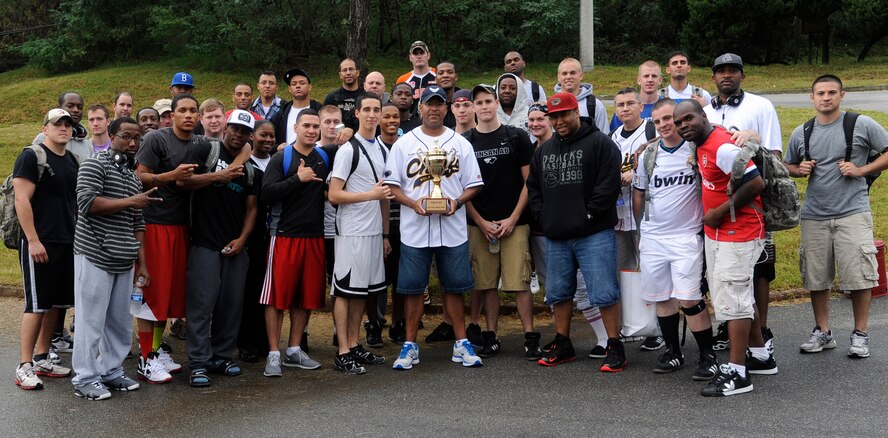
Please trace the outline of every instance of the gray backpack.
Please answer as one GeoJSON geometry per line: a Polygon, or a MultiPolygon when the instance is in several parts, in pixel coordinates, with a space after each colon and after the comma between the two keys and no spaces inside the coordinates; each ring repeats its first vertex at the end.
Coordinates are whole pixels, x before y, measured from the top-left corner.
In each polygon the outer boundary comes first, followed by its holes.
{"type": "Polygon", "coordinates": [[[749,203],[750,207],[762,214],[765,221],[765,231],[771,232],[792,229],[799,225],[801,205],[799,193],[795,183],[780,160],[767,149],[756,143],[749,140],[740,150],[733,162],[730,180],[727,189],[728,194],[731,220],[736,221],[733,193],[739,188],[750,160],[756,165],[766,185],[760,195],[763,208],[761,209],[753,203],[749,203]]]}

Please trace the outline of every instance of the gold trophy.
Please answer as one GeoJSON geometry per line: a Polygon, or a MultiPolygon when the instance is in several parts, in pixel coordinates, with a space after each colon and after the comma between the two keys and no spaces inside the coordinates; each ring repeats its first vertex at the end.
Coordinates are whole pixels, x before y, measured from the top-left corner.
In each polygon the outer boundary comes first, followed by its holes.
{"type": "Polygon", "coordinates": [[[428,172],[432,177],[433,188],[430,197],[425,200],[424,208],[428,213],[439,214],[446,214],[449,210],[449,200],[444,197],[440,185],[442,177],[446,169],[451,165],[455,158],[440,148],[436,139],[432,147],[421,159],[428,172]]]}

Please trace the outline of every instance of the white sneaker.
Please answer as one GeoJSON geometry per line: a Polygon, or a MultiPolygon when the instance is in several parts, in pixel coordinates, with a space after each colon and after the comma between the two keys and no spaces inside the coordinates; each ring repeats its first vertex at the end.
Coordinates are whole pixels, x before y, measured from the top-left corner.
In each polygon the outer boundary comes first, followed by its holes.
{"type": "Polygon", "coordinates": [[[859,331],[855,330],[851,335],[850,339],[851,341],[851,346],[849,350],[848,356],[852,358],[865,358],[870,355],[868,346],[869,336],[859,331]]]}
{"type": "Polygon", "coordinates": [[[536,272],[532,272],[530,276],[530,290],[532,294],[534,294],[538,293],[541,289],[538,276],[537,276],[536,272]]]}
{"type": "Polygon", "coordinates": [[[394,362],[393,369],[400,370],[408,370],[420,362],[419,355],[419,346],[415,343],[405,342],[402,347],[399,357],[394,362]]]}
{"type": "Polygon", "coordinates": [[[67,377],[71,375],[72,370],[69,368],[54,364],[53,364],[49,358],[34,362],[33,369],[38,376],[44,376],[54,378],[58,378],[67,377]]]}
{"type": "Polygon", "coordinates": [[[182,370],[182,366],[174,361],[169,354],[162,346],[158,348],[157,353],[158,360],[162,363],[168,373],[177,373],[182,370]]]}
{"type": "Polygon", "coordinates": [[[52,343],[49,350],[48,355],[49,360],[54,364],[61,364],[62,361],[55,346],[52,343]]]}
{"type": "Polygon", "coordinates": [[[455,343],[453,347],[452,362],[460,363],[465,367],[475,367],[483,365],[480,357],[476,355],[471,343],[467,340],[462,340],[455,343]]]}
{"type": "Polygon", "coordinates": [[[17,367],[15,384],[24,390],[43,389],[43,381],[37,376],[31,363],[25,363],[17,367]]]}
{"type": "Polygon", "coordinates": [[[147,360],[140,357],[140,362],[137,371],[139,380],[144,380],[152,384],[159,384],[168,382],[172,380],[172,376],[168,372],[163,364],[160,360],[156,351],[148,354],[147,360]]]}

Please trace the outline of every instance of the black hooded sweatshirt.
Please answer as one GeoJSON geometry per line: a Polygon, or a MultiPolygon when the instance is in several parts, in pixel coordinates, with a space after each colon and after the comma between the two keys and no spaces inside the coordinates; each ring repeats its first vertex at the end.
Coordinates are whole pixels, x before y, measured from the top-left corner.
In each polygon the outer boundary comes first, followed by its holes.
{"type": "Polygon", "coordinates": [[[621,160],[619,147],[593,124],[582,120],[580,128],[567,138],[560,137],[557,133],[534,152],[527,183],[530,207],[535,220],[540,224],[544,235],[548,238],[556,240],[565,240],[585,237],[615,226],[617,222],[616,203],[621,189],[620,172],[621,160]]]}

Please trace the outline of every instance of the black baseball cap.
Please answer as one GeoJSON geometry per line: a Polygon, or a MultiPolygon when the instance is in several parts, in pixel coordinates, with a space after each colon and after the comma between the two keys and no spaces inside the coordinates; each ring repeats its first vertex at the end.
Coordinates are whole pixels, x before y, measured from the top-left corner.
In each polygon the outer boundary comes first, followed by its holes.
{"type": "Polygon", "coordinates": [[[292,78],[296,76],[304,76],[307,80],[310,85],[311,83],[311,78],[307,71],[303,69],[299,68],[294,68],[287,71],[284,76],[284,81],[288,86],[292,78]]]}

